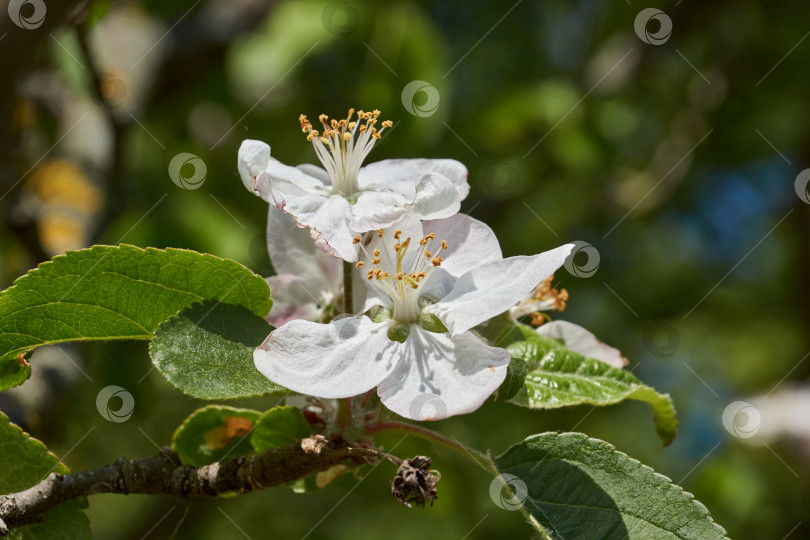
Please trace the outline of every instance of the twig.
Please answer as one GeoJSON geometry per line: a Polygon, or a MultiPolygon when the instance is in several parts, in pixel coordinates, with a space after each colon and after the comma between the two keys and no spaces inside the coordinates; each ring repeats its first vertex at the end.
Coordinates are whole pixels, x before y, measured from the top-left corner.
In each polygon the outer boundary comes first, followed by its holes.
{"type": "Polygon", "coordinates": [[[17,493],[0,496],[0,535],[4,536],[14,528],[40,520],[45,512],[59,504],[80,497],[102,493],[133,494],[167,494],[187,499],[213,497],[227,493],[245,493],[288,483],[327,469],[339,461],[355,458],[368,458],[385,459],[398,466],[404,462],[399,458],[371,448],[350,447],[341,441],[329,441],[321,436],[312,436],[295,444],[247,457],[239,457],[227,462],[195,467],[182,464],[177,454],[169,449],[151,457],[136,459],[118,459],[115,464],[66,475],[52,473],[37,485],[17,493]]]}

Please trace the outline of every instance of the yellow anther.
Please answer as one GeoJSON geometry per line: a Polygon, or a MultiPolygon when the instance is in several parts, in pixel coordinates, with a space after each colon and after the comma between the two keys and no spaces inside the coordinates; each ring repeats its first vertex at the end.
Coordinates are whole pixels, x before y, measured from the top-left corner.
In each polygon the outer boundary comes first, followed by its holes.
{"type": "Polygon", "coordinates": [[[375,256],[379,256],[381,252],[380,249],[375,249],[374,248],[373,253],[375,256]]]}
{"type": "Polygon", "coordinates": [[[431,260],[431,264],[435,267],[436,267],[440,266],[443,260],[443,258],[441,257],[436,257],[431,260]]]}
{"type": "Polygon", "coordinates": [[[396,230],[394,234],[394,239],[399,240],[402,233],[402,231],[400,230],[396,230]]]}
{"type": "Polygon", "coordinates": [[[450,248],[449,247],[448,243],[444,240],[442,240],[441,243],[441,247],[446,250],[450,248]]]}
{"type": "Polygon", "coordinates": [[[373,279],[374,275],[375,275],[375,271],[373,270],[369,270],[367,274],[367,278],[370,280],[373,279]]]}
{"type": "Polygon", "coordinates": [[[386,272],[383,273],[383,277],[387,277],[385,278],[391,277],[390,273],[386,271],[386,272]]]}
{"type": "Polygon", "coordinates": [[[398,272],[396,276],[396,279],[401,281],[402,280],[403,280],[405,276],[406,275],[401,272],[398,272]]]}
{"type": "Polygon", "coordinates": [[[332,129],[337,129],[339,125],[339,123],[336,119],[332,119],[330,122],[332,129]]]}
{"type": "Polygon", "coordinates": [[[394,249],[397,253],[401,249],[401,245],[398,243],[394,245],[394,249]]]}
{"type": "Polygon", "coordinates": [[[378,257],[377,257],[372,260],[372,264],[376,265],[380,264],[380,260],[382,260],[378,257]]]}
{"type": "Polygon", "coordinates": [[[384,234],[384,232],[383,228],[379,228],[378,232],[378,236],[379,238],[383,238],[384,234]]]}
{"type": "Polygon", "coordinates": [[[318,116],[320,122],[324,124],[328,124],[328,117],[326,114],[322,114],[318,116]]]}
{"type": "Polygon", "coordinates": [[[417,274],[417,278],[418,280],[423,279],[426,277],[426,272],[422,271],[417,274]]]}
{"type": "Polygon", "coordinates": [[[387,120],[382,122],[382,126],[385,128],[389,128],[393,127],[393,122],[389,120],[387,120]]]}
{"type": "Polygon", "coordinates": [[[348,126],[350,130],[354,130],[355,126],[356,126],[356,122],[350,122],[348,126]]]}
{"type": "Polygon", "coordinates": [[[381,112],[377,109],[374,109],[373,112],[373,114],[375,118],[379,116],[381,112]]]}
{"type": "Polygon", "coordinates": [[[349,132],[344,132],[343,137],[344,141],[348,141],[352,138],[352,134],[349,132]]]}
{"type": "Polygon", "coordinates": [[[357,269],[359,269],[365,265],[365,262],[363,261],[358,261],[355,266],[356,266],[357,269]]]}
{"type": "Polygon", "coordinates": [[[410,273],[409,272],[408,277],[412,279],[416,279],[417,277],[418,276],[414,273],[410,273]]]}
{"type": "Polygon", "coordinates": [[[311,124],[308,120],[306,116],[307,115],[301,114],[299,117],[299,121],[301,126],[302,132],[307,132],[311,130],[311,124]]]}
{"type": "Polygon", "coordinates": [[[359,244],[361,242],[361,238],[359,235],[353,238],[353,244],[359,244]]]}
{"type": "Polygon", "coordinates": [[[432,254],[427,250],[426,250],[423,252],[426,257],[426,258],[430,259],[432,256],[432,254]]]}

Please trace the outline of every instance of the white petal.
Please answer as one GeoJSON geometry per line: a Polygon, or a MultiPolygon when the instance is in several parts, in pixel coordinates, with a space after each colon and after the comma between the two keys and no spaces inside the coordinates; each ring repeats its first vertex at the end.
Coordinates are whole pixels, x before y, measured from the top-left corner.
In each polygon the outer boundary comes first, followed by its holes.
{"type": "Polygon", "coordinates": [[[451,416],[475,411],[498,388],[505,378],[510,356],[506,350],[489,346],[471,333],[464,333],[451,338],[447,333],[440,334],[429,332],[416,325],[412,325],[410,334],[402,350],[402,359],[395,371],[380,383],[377,390],[383,404],[395,413],[413,420],[437,420],[451,416]]]}
{"type": "Polygon", "coordinates": [[[459,213],[447,218],[423,222],[424,234],[436,233],[436,241],[446,240],[449,246],[448,250],[442,250],[441,255],[444,259],[441,267],[455,276],[459,276],[478,265],[488,262],[502,260],[502,253],[497,238],[492,230],[485,224],[465,214],[459,213]]]}
{"type": "Polygon", "coordinates": [[[617,368],[623,368],[628,362],[618,350],[604,343],[598,339],[590,332],[581,326],[562,320],[558,320],[546,323],[537,328],[538,333],[551,338],[561,340],[566,347],[587,357],[596,359],[617,368]]]}
{"type": "Polygon", "coordinates": [[[282,193],[294,193],[300,195],[307,193],[317,193],[321,195],[328,195],[331,191],[331,187],[324,184],[321,180],[306,173],[299,168],[286,165],[272,158],[267,164],[265,171],[270,180],[273,191],[273,198],[277,197],[274,191],[278,190],[282,193]]]}
{"type": "Polygon", "coordinates": [[[423,283],[419,292],[419,296],[426,296],[433,301],[437,302],[448,295],[452,290],[458,277],[445,270],[442,264],[442,267],[433,268],[429,277],[423,283]]]}
{"type": "Polygon", "coordinates": [[[388,191],[361,191],[355,203],[350,206],[351,218],[351,230],[361,233],[380,228],[387,228],[400,220],[404,216],[408,202],[403,196],[397,193],[388,191]]]}
{"type": "Polygon", "coordinates": [[[353,263],[357,259],[357,251],[352,241],[354,235],[349,225],[350,219],[350,203],[340,195],[332,195],[324,196],[318,194],[291,190],[285,192],[274,189],[273,193],[278,207],[295,218],[296,223],[310,229],[310,235],[317,248],[330,255],[336,256],[353,263]]]}
{"type": "Polygon", "coordinates": [[[430,173],[438,173],[448,178],[456,188],[459,194],[459,198],[463,200],[469,194],[469,185],[467,181],[468,172],[465,166],[457,161],[449,159],[393,159],[372,163],[362,168],[359,173],[358,180],[361,190],[373,185],[385,186],[389,189],[395,189],[407,197],[411,197],[414,184],[424,175],[430,173]]]}
{"type": "Polygon", "coordinates": [[[436,314],[453,335],[460,334],[489,319],[503,313],[526,297],[538,283],[543,282],[561,266],[575,245],[567,244],[552,250],[533,256],[518,256],[483,264],[463,274],[455,284],[452,291],[437,304],[425,308],[426,312],[436,314]]]}
{"type": "Polygon", "coordinates": [[[256,180],[256,176],[266,170],[267,165],[271,159],[271,150],[270,146],[263,142],[249,139],[243,141],[238,151],[238,161],[237,165],[240,176],[246,188],[255,194],[262,195],[257,191],[256,180]]]}
{"type": "Polygon", "coordinates": [[[308,163],[296,165],[296,167],[300,170],[310,176],[320,180],[323,184],[330,187],[332,183],[331,178],[328,173],[325,169],[316,165],[308,163]]]}
{"type": "Polygon", "coordinates": [[[336,295],[342,279],[342,260],[316,249],[308,229],[299,227],[292,216],[279,210],[271,205],[268,212],[267,233],[267,243],[269,256],[274,269],[277,274],[289,274],[294,275],[303,280],[310,281],[318,287],[310,296],[317,296],[323,290],[336,295]]]}
{"type": "Polygon", "coordinates": [[[300,320],[292,321],[274,331],[254,353],[254,362],[258,370],[270,380],[294,391],[323,398],[339,398],[355,396],[367,392],[376,386],[394,370],[400,357],[401,344],[387,339],[387,323],[374,324],[368,317],[345,317],[326,325],[300,320]]]}
{"type": "Polygon", "coordinates": [[[426,220],[450,217],[459,211],[461,201],[458,191],[451,181],[441,174],[429,173],[420,178],[415,187],[415,196],[412,203],[407,208],[409,214],[420,219],[426,220]]]}

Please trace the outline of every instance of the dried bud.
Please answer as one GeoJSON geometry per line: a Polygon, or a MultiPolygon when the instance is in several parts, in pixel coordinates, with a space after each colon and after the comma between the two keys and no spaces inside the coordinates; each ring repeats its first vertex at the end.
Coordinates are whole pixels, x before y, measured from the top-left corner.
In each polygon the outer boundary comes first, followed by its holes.
{"type": "Polygon", "coordinates": [[[417,456],[412,459],[404,461],[400,466],[392,483],[392,495],[400,502],[410,508],[415,504],[423,509],[428,500],[432,506],[437,496],[436,486],[440,479],[438,471],[429,470],[431,463],[431,458],[424,456],[417,456]]]}

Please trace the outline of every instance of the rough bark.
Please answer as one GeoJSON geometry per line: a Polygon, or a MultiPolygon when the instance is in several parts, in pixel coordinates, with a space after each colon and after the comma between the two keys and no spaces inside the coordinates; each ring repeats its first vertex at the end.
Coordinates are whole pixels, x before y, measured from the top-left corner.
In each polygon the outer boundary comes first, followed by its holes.
{"type": "Polygon", "coordinates": [[[339,441],[327,441],[324,437],[316,436],[300,441],[296,444],[248,457],[240,457],[224,463],[215,463],[201,467],[183,465],[176,453],[168,449],[154,456],[137,459],[120,459],[111,465],[67,475],[53,473],[38,484],[21,492],[0,496],[0,535],[7,535],[11,529],[39,520],[46,511],[61,503],[84,496],[102,493],[133,494],[166,494],[187,499],[218,496],[227,493],[244,493],[284,484],[328,469],[341,460],[356,458],[375,461],[382,458],[400,466],[403,460],[373,449],[350,447],[339,441]]]}

